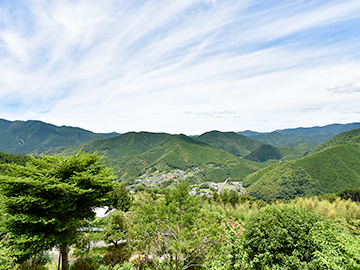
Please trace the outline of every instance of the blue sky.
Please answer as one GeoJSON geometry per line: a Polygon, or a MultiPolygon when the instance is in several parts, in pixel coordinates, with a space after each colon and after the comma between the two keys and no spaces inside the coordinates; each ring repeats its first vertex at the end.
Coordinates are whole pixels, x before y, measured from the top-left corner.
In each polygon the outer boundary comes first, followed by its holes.
{"type": "Polygon", "coordinates": [[[11,120],[35,119],[58,125],[78,126],[96,132],[111,132],[144,131],[197,134],[212,130],[231,131],[255,130],[268,131],[285,128],[319,126],[335,123],[360,122],[360,1],[318,1],[194,0],[101,0],[0,0],[0,118],[11,120]]]}

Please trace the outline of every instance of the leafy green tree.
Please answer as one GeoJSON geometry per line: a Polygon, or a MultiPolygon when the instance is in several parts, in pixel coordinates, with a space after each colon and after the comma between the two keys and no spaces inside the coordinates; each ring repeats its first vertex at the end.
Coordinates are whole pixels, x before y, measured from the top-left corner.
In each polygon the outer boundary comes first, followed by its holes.
{"type": "Polygon", "coordinates": [[[240,200],[240,197],[238,192],[234,190],[230,190],[229,192],[228,190],[228,201],[233,207],[234,209],[237,203],[238,204],[240,200]]]}
{"type": "Polygon", "coordinates": [[[306,209],[287,206],[287,205],[281,206],[270,206],[252,214],[246,224],[244,234],[244,247],[247,254],[251,269],[265,269],[269,268],[274,269],[322,269],[316,262],[314,252],[322,249],[316,243],[311,234],[312,229],[317,222],[324,222],[325,218],[317,215],[306,209]]]}
{"type": "MultiPolygon", "coordinates": [[[[151,199],[141,201],[135,213],[132,228],[132,235],[134,238],[134,243],[139,250],[148,254],[153,251],[159,256],[164,258],[164,264],[171,269],[188,269],[202,266],[210,257],[211,251],[215,249],[219,240],[220,224],[211,213],[206,212],[201,209],[201,205],[198,198],[189,194],[190,186],[187,181],[181,181],[164,191],[164,196],[155,201],[151,199]]],[[[162,265],[158,265],[158,269],[167,269],[162,265]]]]}
{"type": "Polygon", "coordinates": [[[120,183],[116,182],[114,186],[114,190],[113,191],[109,193],[111,207],[121,210],[125,212],[129,211],[129,210],[131,206],[132,199],[124,183],[120,183]]]}
{"type": "Polygon", "coordinates": [[[68,270],[68,256],[69,244],[73,243],[80,232],[79,227],[83,219],[92,219],[95,215],[93,209],[107,204],[107,199],[105,195],[113,189],[113,176],[110,170],[98,164],[100,157],[95,154],[88,154],[79,152],[73,156],[68,157],[62,156],[44,156],[40,158],[32,158],[25,167],[18,165],[8,165],[9,174],[0,178],[0,186],[3,197],[3,210],[5,214],[2,218],[2,229],[7,232],[6,236],[7,256],[15,257],[18,262],[54,246],[60,246],[62,257],[62,270],[68,270]]]}
{"type": "Polygon", "coordinates": [[[103,232],[104,238],[105,243],[109,244],[113,244],[116,248],[117,247],[119,243],[126,241],[127,237],[128,223],[129,221],[125,213],[119,210],[110,213],[107,217],[103,219],[103,224],[105,228],[103,232]]]}

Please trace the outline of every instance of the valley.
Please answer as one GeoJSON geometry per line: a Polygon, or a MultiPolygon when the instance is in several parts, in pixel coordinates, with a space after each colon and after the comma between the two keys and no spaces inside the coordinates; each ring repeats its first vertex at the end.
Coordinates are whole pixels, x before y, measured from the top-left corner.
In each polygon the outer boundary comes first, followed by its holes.
{"type": "MultiPolygon", "coordinates": [[[[326,193],[335,193],[346,188],[360,187],[360,163],[359,132],[360,122],[342,125],[335,124],[322,127],[287,129],[264,133],[250,131],[238,132],[230,132],[210,131],[200,135],[190,137],[183,134],[176,135],[164,133],[138,132],[98,134],[80,128],[66,127],[59,127],[39,121],[11,121],[0,119],[0,151],[8,154],[63,155],[73,155],[80,151],[100,154],[102,158],[101,163],[113,170],[117,181],[125,183],[130,190],[143,189],[139,186],[161,189],[181,179],[186,179],[199,193],[201,184],[220,183],[229,178],[229,189],[235,190],[236,184],[241,182],[249,195],[257,199],[265,200],[269,198],[290,199],[307,195],[318,195],[326,193]]],[[[205,191],[209,193],[214,192],[213,188],[205,191]]]]}

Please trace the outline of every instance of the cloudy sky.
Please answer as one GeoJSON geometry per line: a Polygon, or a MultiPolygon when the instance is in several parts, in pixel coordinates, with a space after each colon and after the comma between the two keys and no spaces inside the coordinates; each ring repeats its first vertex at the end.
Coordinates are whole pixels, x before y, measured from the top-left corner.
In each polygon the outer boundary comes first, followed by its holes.
{"type": "Polygon", "coordinates": [[[254,130],[259,131],[270,131],[283,128],[319,126],[335,123],[360,122],[360,0],[280,0],[276,1],[258,0],[40,0],[0,0],[0,118],[11,120],[35,119],[58,125],[78,126],[95,132],[110,132],[145,131],[196,134],[211,130],[232,131],[254,130]]]}

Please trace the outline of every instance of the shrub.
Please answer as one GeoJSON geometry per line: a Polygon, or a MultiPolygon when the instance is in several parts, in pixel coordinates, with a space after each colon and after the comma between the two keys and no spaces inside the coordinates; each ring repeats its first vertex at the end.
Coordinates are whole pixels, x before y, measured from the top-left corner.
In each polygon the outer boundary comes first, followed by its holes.
{"type": "Polygon", "coordinates": [[[125,245],[118,245],[118,247],[112,246],[114,247],[109,247],[109,248],[104,254],[102,260],[104,264],[108,265],[112,265],[121,264],[128,261],[128,260],[131,256],[131,250],[125,245]]]}

